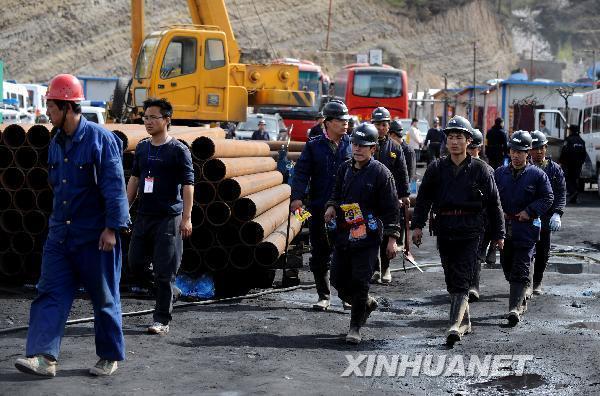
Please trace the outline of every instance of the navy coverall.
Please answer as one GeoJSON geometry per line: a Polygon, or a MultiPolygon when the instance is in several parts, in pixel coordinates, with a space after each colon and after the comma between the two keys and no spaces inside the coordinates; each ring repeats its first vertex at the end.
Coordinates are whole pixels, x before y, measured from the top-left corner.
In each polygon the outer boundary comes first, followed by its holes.
{"type": "Polygon", "coordinates": [[[578,192],[578,182],[581,172],[582,167],[586,160],[587,154],[585,147],[585,143],[578,133],[571,133],[565,140],[559,159],[564,169],[567,191],[570,203],[576,203],[578,192]]]}
{"type": "MultiPolygon", "coordinates": [[[[495,247],[489,245],[492,241],[492,235],[489,229],[486,217],[485,233],[484,231],[483,236],[480,241],[478,257],[478,264],[476,267],[476,273],[474,281],[474,285],[477,291],[479,291],[480,276],[481,268],[480,264],[484,261],[488,261],[488,256],[490,256],[488,264],[494,264],[496,251],[495,247]]],[[[487,170],[493,179],[494,177],[494,169],[489,165],[481,158],[475,159],[483,162],[487,170]]]]}
{"type": "Polygon", "coordinates": [[[549,222],[552,215],[556,213],[562,216],[566,203],[566,193],[565,178],[561,167],[555,162],[550,159],[545,159],[540,167],[547,175],[551,185],[554,198],[550,208],[541,218],[541,226],[540,239],[536,244],[536,251],[533,278],[533,283],[538,284],[542,282],[544,273],[549,257],[551,234],[549,222]]]}
{"type": "Polygon", "coordinates": [[[545,214],[551,206],[554,198],[549,180],[546,174],[539,168],[527,163],[524,168],[517,170],[510,164],[496,169],[495,176],[506,221],[507,235],[504,248],[501,252],[501,262],[506,279],[510,282],[523,283],[528,287],[530,283],[530,273],[532,261],[535,254],[535,246],[540,237],[540,226],[536,225],[534,220],[545,214]],[[514,217],[524,209],[532,220],[520,222],[514,217]]]}
{"type": "Polygon", "coordinates": [[[384,235],[387,237],[391,236],[400,237],[398,197],[392,174],[383,164],[376,160],[372,159],[360,169],[356,169],[352,160],[347,161],[339,168],[334,188],[330,199],[326,206],[335,206],[337,214],[337,222],[335,244],[332,263],[331,278],[332,285],[337,289],[340,299],[352,305],[351,320],[351,326],[360,326],[366,307],[368,297],[369,283],[376,265],[378,250],[384,235]],[[366,225],[367,234],[365,239],[350,241],[349,237],[350,229],[345,220],[339,205],[357,203],[365,220],[371,215],[377,224],[376,229],[372,230],[366,225]]]}
{"type": "MultiPolygon", "coordinates": [[[[315,274],[315,279],[325,276],[329,268],[332,249],[328,241],[324,220],[325,204],[331,195],[336,179],[336,173],[340,165],[351,157],[351,146],[347,135],[343,135],[338,145],[328,139],[324,134],[307,142],[294,168],[294,175],[291,188],[291,201],[299,199],[306,203],[308,209],[311,213],[309,228],[311,248],[310,270],[315,274]],[[305,202],[308,195],[309,201],[305,202]]],[[[317,287],[320,300],[329,298],[329,286],[317,287]]]]}
{"type": "Polygon", "coordinates": [[[41,274],[37,287],[38,294],[31,307],[26,352],[27,357],[39,354],[47,355],[57,359],[66,321],[77,289],[81,283],[89,294],[94,308],[96,353],[101,359],[120,361],[125,359],[124,341],[122,328],[119,286],[121,271],[121,243],[118,231],[129,225],[129,213],[122,164],[122,142],[112,133],[81,116],[80,123],[71,138],[60,129],[50,143],[48,160],[49,166],[49,181],[54,193],[53,209],[49,222],[49,232],[43,251],[41,274]],[[99,239],[105,227],[116,231],[116,245],[110,253],[98,249],[99,239]]]}
{"type": "Polygon", "coordinates": [[[440,152],[442,144],[446,144],[446,134],[439,128],[430,128],[427,133],[425,140],[425,144],[428,148],[428,155],[429,153],[428,161],[430,162],[434,160],[440,158],[440,152]]]}
{"type": "Polygon", "coordinates": [[[508,152],[507,135],[503,128],[494,125],[486,134],[486,142],[485,153],[489,160],[489,164],[495,169],[503,165],[504,158],[507,156],[508,152]]]}
{"type": "Polygon", "coordinates": [[[409,180],[409,182],[415,179],[416,173],[416,158],[415,153],[413,148],[408,145],[405,141],[402,141],[401,146],[405,159],[409,180]]]}
{"type": "Polygon", "coordinates": [[[467,155],[466,159],[458,166],[453,163],[450,157],[444,157],[431,163],[426,170],[418,193],[410,229],[424,228],[430,209],[435,213],[434,225],[430,225],[436,234],[448,292],[452,293],[467,294],[470,287],[474,284],[478,262],[479,241],[487,225],[494,240],[504,239],[504,222],[497,188],[486,164],[467,155]]]}
{"type": "MultiPolygon", "coordinates": [[[[388,168],[392,174],[395,183],[398,199],[410,196],[407,165],[402,148],[388,136],[378,140],[378,146],[374,158],[380,162],[388,168]]],[[[381,271],[382,275],[389,267],[389,260],[386,253],[388,238],[384,237],[380,247],[380,253],[376,271],[381,271]]],[[[403,216],[399,213],[399,223],[402,223],[403,216]]],[[[401,237],[397,240],[401,243],[401,237]]]]}

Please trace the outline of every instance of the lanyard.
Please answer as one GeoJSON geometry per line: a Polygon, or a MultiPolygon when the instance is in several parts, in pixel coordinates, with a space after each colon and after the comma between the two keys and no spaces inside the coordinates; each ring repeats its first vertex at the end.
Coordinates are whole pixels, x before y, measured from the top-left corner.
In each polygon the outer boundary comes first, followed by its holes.
{"type": "Polygon", "coordinates": [[[163,143],[162,145],[158,146],[155,156],[151,156],[152,147],[153,147],[150,141],[149,140],[148,156],[147,160],[148,164],[148,173],[149,177],[152,174],[153,162],[159,158],[159,155],[162,148],[167,142],[163,143]],[[151,161],[152,158],[152,163],[151,161]]]}

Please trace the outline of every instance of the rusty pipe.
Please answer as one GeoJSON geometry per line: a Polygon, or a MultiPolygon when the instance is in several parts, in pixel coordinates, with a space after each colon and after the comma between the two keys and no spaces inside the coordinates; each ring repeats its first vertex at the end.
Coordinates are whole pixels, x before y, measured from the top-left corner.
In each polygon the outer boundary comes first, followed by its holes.
{"type": "Polygon", "coordinates": [[[6,210],[11,207],[11,206],[13,202],[13,195],[8,191],[4,189],[0,189],[0,211],[2,211],[6,210]]]}
{"type": "Polygon", "coordinates": [[[119,130],[113,130],[113,133],[121,140],[122,144],[123,151],[127,151],[129,147],[129,138],[126,134],[119,130]]]}
{"type": "Polygon", "coordinates": [[[282,184],[247,196],[239,199],[233,204],[233,213],[235,218],[240,221],[248,221],[263,213],[286,199],[289,199],[291,194],[291,187],[286,184],[282,184]]]}
{"type": "Polygon", "coordinates": [[[219,183],[218,190],[219,197],[225,201],[233,201],[237,199],[274,186],[279,185],[283,182],[283,177],[281,173],[277,171],[266,172],[236,177],[230,179],[226,179],[219,183]]]}
{"type": "Polygon", "coordinates": [[[192,147],[192,152],[195,157],[200,160],[208,160],[214,158],[226,158],[249,157],[264,157],[269,155],[270,149],[266,143],[258,141],[248,141],[225,139],[214,139],[202,136],[194,140],[192,147]]]}
{"type": "Polygon", "coordinates": [[[9,251],[4,253],[0,254],[0,273],[9,278],[16,278],[22,275],[23,271],[23,263],[21,255],[14,252],[9,251]]]}
{"type": "MultiPolygon", "coordinates": [[[[272,233],[256,246],[255,255],[256,262],[260,265],[266,267],[271,267],[284,252],[286,245],[287,225],[287,221],[286,221],[281,225],[272,233]]],[[[290,226],[288,243],[292,241],[300,232],[302,227],[302,223],[296,219],[294,215],[290,215],[290,226]]]]}
{"type": "Polygon", "coordinates": [[[194,162],[193,161],[194,178],[195,182],[197,182],[201,181],[203,176],[202,173],[202,163],[194,162]]]}
{"type": "Polygon", "coordinates": [[[228,222],[231,217],[232,212],[230,206],[226,203],[222,201],[212,201],[206,208],[205,213],[206,221],[212,225],[216,227],[221,226],[228,222]]]}
{"type": "Polygon", "coordinates": [[[216,190],[215,186],[211,183],[207,182],[196,182],[194,188],[194,200],[197,204],[204,205],[208,204],[216,199],[216,190]]]}
{"type": "Polygon", "coordinates": [[[228,260],[229,256],[227,251],[222,247],[218,246],[214,246],[207,250],[204,256],[205,260],[204,263],[206,267],[213,271],[219,271],[225,269],[229,264],[228,260]]]}
{"type": "Polygon", "coordinates": [[[276,163],[271,157],[249,157],[247,158],[220,158],[212,159],[206,162],[203,167],[203,174],[206,179],[213,182],[217,182],[227,178],[231,178],[237,176],[247,175],[275,170],[276,168],[276,163]]]}
{"type": "Polygon", "coordinates": [[[192,248],[187,248],[189,249],[184,249],[181,262],[180,271],[187,274],[194,274],[198,273],[201,268],[202,264],[202,255],[196,250],[192,248]]]}
{"type": "Polygon", "coordinates": [[[29,187],[35,190],[40,190],[45,189],[49,187],[48,175],[48,171],[43,168],[37,167],[31,169],[27,174],[26,180],[29,187]]]}
{"type": "Polygon", "coordinates": [[[26,139],[29,144],[30,145],[35,148],[40,149],[44,148],[48,146],[50,142],[50,132],[47,126],[40,124],[34,124],[26,133],[26,139]]]}
{"type": "Polygon", "coordinates": [[[38,155],[37,151],[33,148],[29,146],[22,146],[15,150],[14,157],[15,165],[23,169],[30,169],[34,167],[38,162],[38,155]]]}
{"type": "Polygon", "coordinates": [[[251,221],[243,224],[240,230],[240,237],[243,243],[247,245],[256,245],[278,228],[281,224],[285,222],[289,213],[289,208],[290,200],[287,199],[270,209],[251,221]]]}
{"type": "Polygon", "coordinates": [[[13,197],[13,206],[18,209],[22,211],[28,211],[36,208],[36,195],[34,190],[24,188],[14,192],[13,197]]]}
{"type": "Polygon", "coordinates": [[[254,247],[250,246],[242,245],[237,245],[232,248],[230,252],[229,259],[230,262],[233,267],[241,270],[249,268],[254,262],[254,247]]]}
{"type": "Polygon", "coordinates": [[[48,148],[45,148],[41,149],[37,149],[38,160],[37,165],[38,166],[44,168],[48,168],[48,148]]]}
{"type": "Polygon", "coordinates": [[[37,210],[33,210],[25,213],[22,218],[22,223],[23,229],[27,232],[32,235],[36,235],[40,234],[46,230],[48,224],[48,220],[47,216],[42,212],[37,210]]]}
{"type": "Polygon", "coordinates": [[[38,280],[41,274],[41,268],[42,256],[41,252],[34,251],[28,254],[27,254],[23,261],[23,269],[25,277],[29,280],[34,282],[38,280]]]}
{"type": "MultiPolygon", "coordinates": [[[[297,161],[299,158],[301,154],[301,152],[288,152],[287,155],[287,159],[291,161],[297,161]]],[[[269,155],[275,160],[279,160],[279,152],[277,151],[271,151],[269,155]]]]}
{"type": "Polygon", "coordinates": [[[204,222],[205,218],[204,210],[201,206],[194,204],[192,209],[191,216],[192,226],[194,230],[195,230],[202,226],[204,222]]]}
{"type": "Polygon", "coordinates": [[[301,152],[303,149],[306,143],[305,142],[291,141],[289,143],[289,147],[287,141],[266,141],[266,142],[269,146],[271,151],[278,151],[280,150],[282,146],[287,147],[289,153],[290,152],[301,152]]]}
{"type": "Polygon", "coordinates": [[[15,191],[21,189],[25,183],[25,176],[24,171],[20,169],[15,167],[9,167],[11,168],[6,168],[0,176],[0,181],[3,187],[7,190],[11,191],[15,191]]]}
{"type": "Polygon", "coordinates": [[[226,224],[221,227],[215,230],[215,234],[217,242],[222,246],[228,248],[241,243],[239,236],[239,226],[231,224],[226,224]]]}
{"type": "Polygon", "coordinates": [[[12,209],[10,209],[0,213],[0,226],[6,233],[13,234],[22,230],[22,212],[12,209]]]}
{"type": "Polygon", "coordinates": [[[26,141],[26,134],[24,129],[21,125],[15,124],[11,124],[6,127],[3,132],[2,138],[5,145],[11,148],[16,148],[20,147],[24,145],[26,141]]]}
{"type": "Polygon", "coordinates": [[[52,211],[53,199],[53,194],[52,190],[48,189],[44,189],[37,192],[36,203],[36,207],[40,210],[48,213],[52,211]]]}
{"type": "Polygon", "coordinates": [[[200,251],[204,251],[208,249],[215,244],[215,238],[212,230],[207,227],[203,226],[194,230],[191,237],[190,243],[196,250],[200,251]]]}
{"type": "Polygon", "coordinates": [[[31,235],[26,232],[18,232],[11,236],[11,247],[14,252],[23,255],[27,254],[33,251],[34,247],[34,239],[31,235]]]}
{"type": "Polygon", "coordinates": [[[10,168],[13,164],[14,158],[14,154],[12,150],[11,150],[7,147],[3,145],[0,145],[0,169],[10,168]]]}

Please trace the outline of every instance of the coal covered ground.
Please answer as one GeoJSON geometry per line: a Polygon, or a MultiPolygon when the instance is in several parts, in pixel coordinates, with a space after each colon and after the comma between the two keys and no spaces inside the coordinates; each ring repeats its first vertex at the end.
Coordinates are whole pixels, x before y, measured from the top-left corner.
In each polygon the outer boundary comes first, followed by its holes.
{"type": "MultiPolygon", "coordinates": [[[[345,344],[344,339],[349,323],[349,312],[343,310],[339,299],[334,296],[332,309],[324,314],[315,312],[310,308],[317,298],[313,289],[266,295],[255,299],[176,310],[169,335],[149,336],[145,331],[151,316],[124,318],[127,358],[112,377],[96,378],[88,376],[87,369],[95,363],[93,323],[68,326],[63,340],[57,378],[43,379],[16,372],[13,361],[24,354],[26,331],[0,335],[0,395],[60,394],[174,395],[185,394],[229,395],[263,394],[600,394],[600,264],[585,264],[583,274],[566,274],[550,271],[545,276],[545,294],[531,300],[523,322],[514,328],[507,328],[505,316],[508,310],[508,284],[499,268],[483,268],[480,302],[471,304],[473,331],[451,349],[445,345],[444,332],[446,328],[449,303],[441,268],[433,266],[420,273],[415,270],[396,272],[390,286],[373,286],[371,290],[381,305],[363,329],[363,342],[356,347],[345,344]],[[412,376],[410,368],[405,376],[390,376],[384,371],[380,377],[341,377],[347,366],[347,354],[356,358],[360,354],[407,355],[411,360],[418,356],[432,355],[434,363],[446,354],[447,360],[461,354],[466,362],[474,354],[483,360],[486,355],[533,355],[533,360],[526,363],[523,377],[508,368],[499,376],[412,376]]],[[[566,207],[562,230],[554,235],[553,242],[564,245],[598,248],[600,243],[600,200],[595,192],[585,192],[579,205],[566,207]]],[[[0,294],[0,329],[27,324],[32,292],[5,291],[0,294]]],[[[425,243],[414,253],[420,264],[439,264],[434,238],[426,236],[425,243]]],[[[153,301],[123,298],[123,312],[152,308],[153,301]]],[[[91,317],[91,306],[87,300],[79,299],[74,302],[71,318],[91,317]]],[[[551,271],[557,262],[578,263],[583,259],[552,256],[551,271]]],[[[305,267],[301,273],[303,285],[312,283],[312,277],[305,267]]],[[[600,258],[597,250],[577,253],[600,258]]],[[[395,259],[393,268],[402,268],[401,260],[395,259]]]]}

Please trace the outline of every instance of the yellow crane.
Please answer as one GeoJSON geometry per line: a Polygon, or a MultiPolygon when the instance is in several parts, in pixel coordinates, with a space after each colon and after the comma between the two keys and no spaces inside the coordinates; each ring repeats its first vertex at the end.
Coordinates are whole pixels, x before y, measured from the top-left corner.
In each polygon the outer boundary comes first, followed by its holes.
{"type": "Polygon", "coordinates": [[[315,100],[313,92],[298,91],[298,69],[296,65],[273,64],[240,64],[240,51],[231,26],[224,0],[187,0],[193,24],[173,25],[161,28],[145,36],[144,29],[144,0],[131,0],[132,65],[134,69],[132,79],[128,82],[126,91],[122,83],[117,85],[112,106],[113,117],[122,118],[127,107],[131,110],[129,117],[139,117],[142,103],[148,97],[168,98],[174,108],[173,120],[180,123],[204,121],[242,121],[246,119],[247,107],[256,105],[311,106],[315,100]]]}

